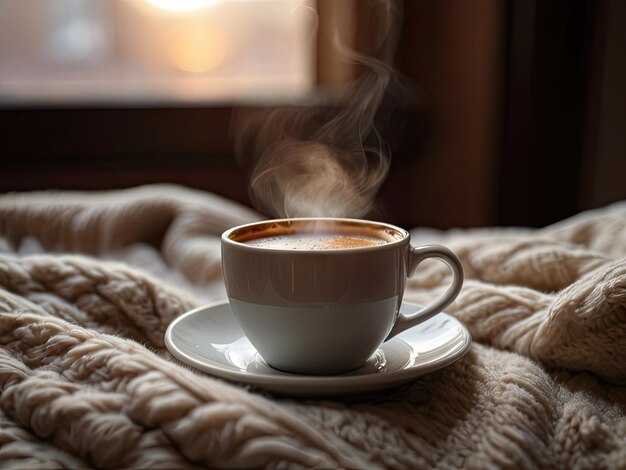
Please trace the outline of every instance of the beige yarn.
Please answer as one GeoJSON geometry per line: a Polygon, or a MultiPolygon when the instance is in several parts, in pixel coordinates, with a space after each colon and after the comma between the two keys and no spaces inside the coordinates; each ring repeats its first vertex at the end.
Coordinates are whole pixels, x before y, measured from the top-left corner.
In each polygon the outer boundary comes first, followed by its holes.
{"type": "MultiPolygon", "coordinates": [[[[448,310],[469,327],[476,342],[468,355],[456,363],[395,390],[363,397],[318,401],[278,397],[198,373],[175,363],[164,348],[163,335],[172,318],[221,292],[219,233],[228,227],[259,217],[255,213],[217,197],[173,186],[160,185],[105,193],[46,193],[10,194],[0,198],[0,337],[0,467],[25,468],[251,468],[315,467],[376,468],[626,468],[626,203],[587,213],[543,230],[414,231],[417,241],[447,243],[461,256],[468,279],[458,299],[448,310]]],[[[427,303],[445,289],[449,276],[443,264],[426,263],[408,283],[406,298],[427,303]]]]}

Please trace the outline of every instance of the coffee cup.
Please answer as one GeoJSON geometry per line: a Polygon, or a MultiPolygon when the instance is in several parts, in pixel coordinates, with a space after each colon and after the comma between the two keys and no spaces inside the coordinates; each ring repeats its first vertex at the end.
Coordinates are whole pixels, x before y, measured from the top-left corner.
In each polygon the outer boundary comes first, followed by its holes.
{"type": "Polygon", "coordinates": [[[439,313],[455,299],[462,286],[463,272],[459,259],[449,248],[439,245],[412,246],[407,230],[385,223],[353,219],[331,218],[293,218],[262,221],[231,228],[221,236],[223,274],[231,308],[243,331],[264,360],[274,368],[291,373],[320,375],[342,373],[362,366],[385,341],[439,313]],[[438,258],[448,265],[452,273],[452,281],[446,292],[430,305],[408,316],[399,312],[407,277],[427,258],[438,258]]]}

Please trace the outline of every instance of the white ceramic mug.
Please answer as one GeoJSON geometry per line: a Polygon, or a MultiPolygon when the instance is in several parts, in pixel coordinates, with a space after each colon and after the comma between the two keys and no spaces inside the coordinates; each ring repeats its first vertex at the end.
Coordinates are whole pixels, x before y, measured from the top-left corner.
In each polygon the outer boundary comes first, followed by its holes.
{"type": "Polygon", "coordinates": [[[449,249],[441,245],[410,246],[410,235],[406,230],[384,223],[352,219],[326,218],[272,219],[228,229],[222,236],[222,264],[226,288],[232,309],[244,332],[266,362],[276,369],[303,374],[336,374],[361,367],[384,341],[440,312],[455,299],[462,286],[463,274],[460,259],[449,249]],[[441,297],[429,306],[411,315],[404,315],[399,312],[407,276],[412,274],[420,262],[427,258],[440,258],[450,267],[453,276],[451,285],[441,297]],[[249,245],[243,242],[250,238],[292,233],[309,233],[322,230],[343,235],[380,233],[388,240],[384,244],[359,248],[324,250],[280,249],[249,245]]]}

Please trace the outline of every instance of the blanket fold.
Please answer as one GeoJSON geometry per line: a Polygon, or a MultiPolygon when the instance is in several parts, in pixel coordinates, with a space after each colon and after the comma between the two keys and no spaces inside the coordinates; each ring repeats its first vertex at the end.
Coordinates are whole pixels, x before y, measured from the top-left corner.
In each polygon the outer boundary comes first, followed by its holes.
{"type": "MultiPolygon", "coordinates": [[[[458,362],[397,389],[374,396],[331,401],[299,400],[279,397],[192,371],[172,360],[163,345],[163,335],[170,322],[185,311],[224,295],[221,281],[219,236],[226,228],[260,218],[259,214],[218,197],[170,185],[156,185],[103,193],[58,192],[11,194],[0,197],[0,348],[0,466],[22,468],[77,468],[311,467],[381,468],[385,467],[626,468],[626,276],[626,203],[581,214],[543,230],[501,229],[440,232],[414,230],[415,241],[448,244],[462,259],[467,278],[461,294],[448,311],[467,325],[476,341],[469,354],[458,362]]],[[[442,263],[426,262],[407,283],[406,300],[429,303],[446,288],[450,275],[442,263]]]]}

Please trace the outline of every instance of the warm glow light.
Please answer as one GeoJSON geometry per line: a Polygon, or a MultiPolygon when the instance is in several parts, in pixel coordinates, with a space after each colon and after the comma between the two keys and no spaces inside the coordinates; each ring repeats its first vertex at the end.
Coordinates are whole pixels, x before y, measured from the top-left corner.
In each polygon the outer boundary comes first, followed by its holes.
{"type": "Polygon", "coordinates": [[[158,8],[169,11],[176,12],[187,12],[199,10],[218,2],[220,0],[144,0],[148,3],[158,8]]]}
{"type": "Polygon", "coordinates": [[[200,73],[208,71],[214,68],[223,61],[225,54],[226,42],[220,29],[214,24],[206,24],[200,23],[179,29],[172,37],[168,49],[168,56],[172,64],[181,70],[194,73],[200,73]]]}

